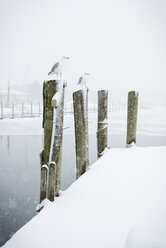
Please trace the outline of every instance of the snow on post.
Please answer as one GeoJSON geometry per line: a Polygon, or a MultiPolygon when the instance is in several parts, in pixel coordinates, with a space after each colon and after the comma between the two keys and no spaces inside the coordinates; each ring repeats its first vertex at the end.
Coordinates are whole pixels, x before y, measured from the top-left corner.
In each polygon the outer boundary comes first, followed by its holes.
{"type": "Polygon", "coordinates": [[[43,119],[44,137],[44,164],[47,164],[48,166],[49,159],[50,147],[51,143],[52,131],[53,113],[53,107],[51,106],[51,102],[53,97],[57,91],[58,85],[57,81],[55,80],[52,80],[44,82],[43,89],[43,119]]]}
{"type": "Polygon", "coordinates": [[[51,162],[49,166],[49,172],[48,187],[48,199],[53,202],[54,201],[55,193],[55,188],[56,172],[56,166],[55,162],[51,162]]]}
{"type": "Polygon", "coordinates": [[[73,100],[74,112],[75,132],[75,137],[76,157],[76,161],[77,173],[76,177],[77,179],[85,172],[87,167],[89,164],[89,146],[88,127],[88,89],[85,87],[81,88],[83,89],[77,91],[73,93],[73,100]]]}
{"type": "Polygon", "coordinates": [[[136,143],[136,136],[137,120],[138,102],[138,92],[134,91],[130,91],[128,94],[128,104],[127,121],[127,131],[126,146],[129,147],[133,142],[136,143]]]}
{"type": "Polygon", "coordinates": [[[62,108],[61,107],[61,104],[63,92],[63,85],[58,85],[58,90],[53,97],[51,101],[51,105],[53,108],[53,115],[52,132],[51,143],[49,155],[49,165],[52,160],[53,152],[53,148],[55,140],[55,132],[58,133],[59,133],[59,128],[61,125],[61,118],[59,114],[58,109],[62,108]]]}
{"type": "Polygon", "coordinates": [[[58,106],[56,112],[56,122],[55,139],[53,153],[53,161],[55,161],[56,165],[56,172],[55,189],[55,196],[57,196],[59,195],[59,191],[61,187],[61,172],[62,158],[62,154],[63,136],[63,129],[64,111],[64,98],[66,83],[64,83],[61,81],[60,80],[58,92],[60,92],[61,96],[60,95],[58,102],[57,100],[58,106]]]}
{"type": "Polygon", "coordinates": [[[62,96],[62,92],[60,91],[56,92],[56,93],[53,97],[51,102],[51,106],[56,108],[60,105],[62,96]]]}
{"type": "Polygon", "coordinates": [[[108,91],[106,90],[102,90],[98,91],[98,121],[97,138],[97,157],[99,158],[102,156],[103,152],[107,146],[108,127],[108,91]]]}

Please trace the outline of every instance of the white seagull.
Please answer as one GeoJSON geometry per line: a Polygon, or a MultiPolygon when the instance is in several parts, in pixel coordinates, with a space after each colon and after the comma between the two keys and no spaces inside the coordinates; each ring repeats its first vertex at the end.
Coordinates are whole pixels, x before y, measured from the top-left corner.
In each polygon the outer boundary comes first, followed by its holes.
{"type": "Polygon", "coordinates": [[[80,77],[78,82],[77,85],[86,86],[88,76],[91,74],[88,73],[84,73],[84,75],[80,77]]]}
{"type": "Polygon", "coordinates": [[[57,77],[62,77],[62,74],[64,70],[66,59],[69,59],[69,57],[62,56],[60,61],[54,64],[51,70],[48,74],[49,75],[57,74],[57,77]]]}

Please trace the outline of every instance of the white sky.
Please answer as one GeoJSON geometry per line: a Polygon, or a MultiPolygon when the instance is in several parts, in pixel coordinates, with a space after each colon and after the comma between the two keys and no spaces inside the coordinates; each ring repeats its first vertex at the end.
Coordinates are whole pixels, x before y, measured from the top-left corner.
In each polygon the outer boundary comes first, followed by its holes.
{"type": "Polygon", "coordinates": [[[99,88],[106,88],[110,90],[110,94],[116,94],[120,97],[124,95],[129,90],[138,90],[144,99],[147,92],[149,98],[154,97],[158,100],[164,99],[166,103],[166,8],[166,0],[160,0],[78,0],[0,0],[0,88],[4,88],[8,80],[13,84],[29,83],[35,80],[43,81],[53,64],[63,55],[71,57],[68,63],[65,77],[68,81],[68,87],[72,88],[77,82],[79,77],[85,72],[89,72],[91,75],[89,81],[89,88],[95,90],[99,88]]]}

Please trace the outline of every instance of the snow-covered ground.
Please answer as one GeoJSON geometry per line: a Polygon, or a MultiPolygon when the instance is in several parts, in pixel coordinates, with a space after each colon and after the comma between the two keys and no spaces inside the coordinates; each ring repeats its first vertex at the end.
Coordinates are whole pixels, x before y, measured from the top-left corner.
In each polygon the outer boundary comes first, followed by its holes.
{"type": "MultiPolygon", "coordinates": [[[[31,199],[32,203],[37,200],[38,203],[39,176],[38,165],[36,170],[36,165],[39,164],[38,157],[39,150],[42,145],[42,139],[41,135],[43,134],[42,123],[42,117],[35,117],[33,118],[20,118],[0,120],[0,126],[1,146],[1,170],[3,167],[3,173],[1,173],[1,194],[3,191],[4,184],[6,188],[4,199],[7,199],[7,201],[4,201],[0,209],[1,211],[1,223],[0,227],[3,231],[0,235],[0,241],[5,240],[14,232],[28,220],[34,216],[34,204],[30,205],[27,204],[28,208],[21,208],[20,200],[21,202],[20,193],[18,196],[10,194],[10,185],[5,183],[7,181],[3,180],[8,174],[11,179],[14,173],[12,172],[7,170],[6,164],[10,164],[10,169],[19,168],[17,173],[15,173],[15,179],[21,175],[24,179],[26,176],[26,172],[25,167],[29,169],[29,176],[32,170],[34,171],[33,176],[30,176],[29,183],[27,183],[29,192],[34,191],[34,186],[36,194],[34,193],[33,198],[31,192],[31,199]],[[19,206],[11,214],[11,210],[8,207],[8,197],[15,200],[19,206]],[[27,212],[29,217],[19,223],[20,219],[25,217],[27,212]],[[21,161],[23,161],[23,167],[20,163],[20,150],[22,156],[21,161]],[[14,225],[15,215],[20,216],[14,225]],[[7,228],[10,222],[10,227],[13,225],[14,228],[7,228]],[[33,146],[29,144],[33,141],[33,146]],[[7,212],[9,217],[5,217],[7,212]],[[23,147],[19,144],[24,144],[23,147]],[[36,155],[31,156],[32,153],[36,155]],[[6,235],[3,233],[9,233],[6,235]]],[[[137,141],[139,146],[166,145],[166,108],[158,108],[146,110],[139,109],[138,116],[137,141]]],[[[64,191],[75,179],[75,158],[74,135],[74,116],[70,113],[65,114],[64,127],[64,140],[63,155],[62,178],[62,187],[64,191]]],[[[117,111],[113,110],[109,112],[108,129],[109,133],[108,140],[108,145],[111,147],[125,147],[125,139],[127,124],[127,111],[117,111]]],[[[96,135],[95,135],[97,128],[97,112],[90,111],[89,114],[89,143],[90,159],[91,163],[96,161],[96,135]]],[[[26,184],[19,180],[19,184],[15,183],[12,184],[16,185],[15,190],[19,192],[19,189],[26,188],[26,184]],[[20,183],[22,184],[20,188],[20,183]]],[[[25,205],[26,205],[27,189],[24,192],[25,205]]],[[[134,235],[138,236],[138,232],[134,235]]]]}
{"type": "Polygon", "coordinates": [[[91,166],[89,170],[58,198],[56,198],[54,203],[47,202],[43,210],[27,224],[18,231],[3,247],[6,248],[38,248],[52,247],[63,248],[71,247],[74,248],[93,248],[91,247],[100,248],[155,248],[166,248],[166,147],[132,148],[112,149],[108,151],[95,163],[91,166]]]}
{"type": "MultiPolygon", "coordinates": [[[[138,113],[138,120],[137,135],[149,135],[166,136],[166,108],[159,108],[157,109],[145,109],[147,110],[140,109],[138,113]]],[[[42,123],[42,115],[41,117],[27,118],[10,119],[6,119],[0,120],[0,136],[5,135],[39,135],[43,134],[42,123]]],[[[110,112],[108,114],[108,132],[111,134],[122,135],[126,135],[127,123],[127,111],[122,111],[110,112]]],[[[74,118],[73,114],[65,114],[64,123],[64,133],[74,134],[74,118]]],[[[88,116],[89,118],[89,133],[95,133],[97,129],[97,113],[90,112],[88,116]]]]}
{"type": "Polygon", "coordinates": [[[7,135],[40,135],[43,133],[42,124],[42,117],[35,117],[33,118],[22,118],[10,119],[6,119],[0,120],[0,136],[7,135]]]}

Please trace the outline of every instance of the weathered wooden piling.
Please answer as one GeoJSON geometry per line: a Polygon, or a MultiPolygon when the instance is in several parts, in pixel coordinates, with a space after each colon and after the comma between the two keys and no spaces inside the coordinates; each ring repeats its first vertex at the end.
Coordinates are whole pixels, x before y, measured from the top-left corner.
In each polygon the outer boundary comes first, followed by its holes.
{"type": "Polygon", "coordinates": [[[88,127],[88,89],[86,88],[77,91],[73,93],[73,100],[74,112],[75,132],[75,137],[76,157],[76,163],[77,171],[76,178],[78,178],[85,172],[87,167],[89,164],[89,146],[88,127]]]}
{"type": "Polygon", "coordinates": [[[41,170],[41,174],[40,189],[40,204],[47,196],[47,179],[48,169],[47,165],[42,165],[41,170]]]}
{"type": "Polygon", "coordinates": [[[57,82],[54,80],[50,81],[44,82],[43,87],[43,119],[44,137],[44,155],[43,153],[44,159],[44,164],[48,164],[49,160],[50,144],[51,144],[52,130],[53,112],[53,107],[51,106],[51,102],[52,98],[57,91],[57,82]]]}
{"type": "Polygon", "coordinates": [[[97,139],[97,157],[99,158],[101,157],[104,150],[107,146],[108,127],[108,91],[106,90],[102,90],[98,91],[98,116],[97,139]]]}
{"type": "Polygon", "coordinates": [[[63,119],[64,97],[65,86],[67,86],[63,84],[62,80],[58,81],[54,80],[49,80],[51,81],[44,82],[43,89],[43,116],[44,138],[44,151],[43,155],[44,159],[44,164],[48,164],[49,166],[49,162],[51,143],[53,144],[53,147],[51,156],[51,160],[50,162],[53,161],[56,163],[56,170],[55,191],[55,196],[58,196],[59,188],[60,190],[61,178],[61,174],[60,176],[61,168],[61,161],[63,130],[63,119]],[[54,100],[52,101],[53,98],[56,93],[59,93],[63,95],[60,98],[60,103],[56,107],[54,100]],[[56,114],[55,123],[53,123],[53,116],[54,108],[56,108],[56,114]],[[52,141],[52,134],[53,126],[55,127],[55,131],[54,140],[52,141]]]}
{"type": "Polygon", "coordinates": [[[138,103],[138,92],[134,91],[130,91],[128,94],[128,104],[127,121],[127,133],[126,144],[128,148],[132,142],[136,143],[136,137],[137,121],[138,103]]]}
{"type": "Polygon", "coordinates": [[[51,162],[49,166],[49,171],[48,186],[48,199],[53,202],[54,201],[55,193],[55,189],[56,183],[55,185],[56,175],[56,166],[55,162],[51,162]]]}

